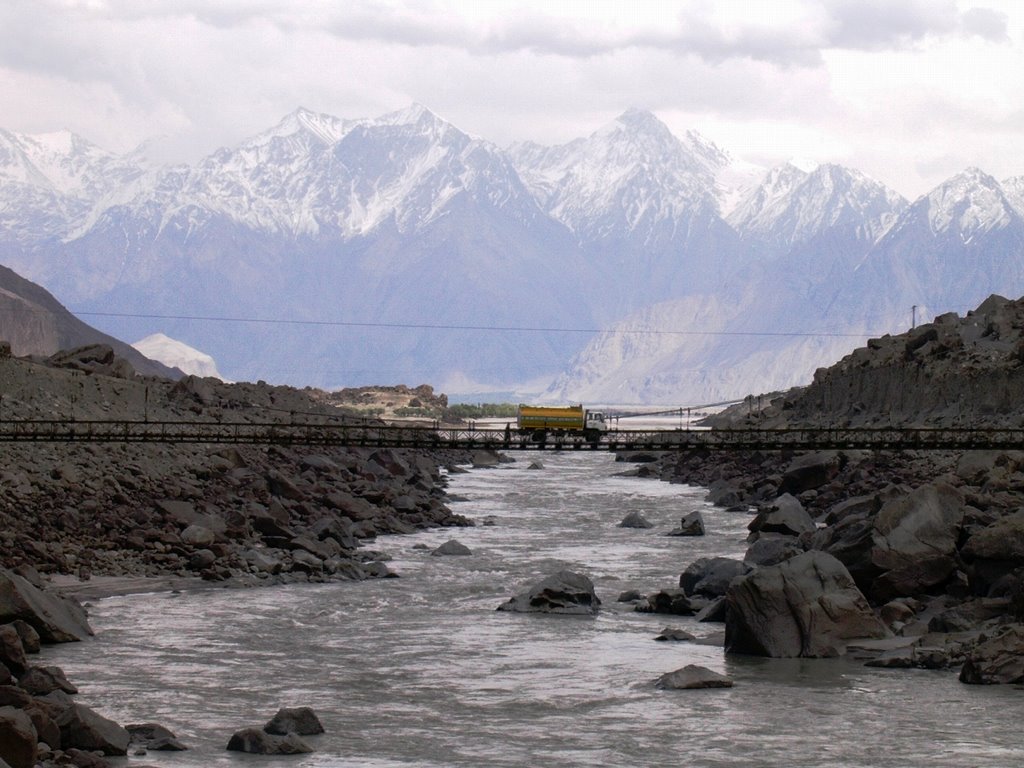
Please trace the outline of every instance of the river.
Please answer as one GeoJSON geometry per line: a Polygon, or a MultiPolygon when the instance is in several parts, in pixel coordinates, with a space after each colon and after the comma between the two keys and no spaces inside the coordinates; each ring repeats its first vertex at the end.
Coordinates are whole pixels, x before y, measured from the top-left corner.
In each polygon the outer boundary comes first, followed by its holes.
{"type": "Polygon", "coordinates": [[[646,593],[675,585],[684,567],[702,555],[742,556],[749,515],[710,508],[699,489],[620,475],[631,468],[606,453],[548,453],[538,456],[545,468],[528,470],[531,457],[520,455],[516,464],[451,476],[452,509],[482,523],[472,528],[383,537],[371,546],[394,556],[390,565],[402,578],[367,582],[124,596],[95,601],[90,610],[95,640],[45,649],[43,663],[59,664],[80,687],[79,700],[121,723],[153,721],[170,727],[192,749],[130,758],[126,763],[183,767],[254,765],[387,768],[404,766],[1010,766],[1024,764],[1019,688],[963,686],[951,672],[871,669],[848,660],[775,660],[729,655],[713,645],[653,641],[664,626],[679,626],[708,639],[723,628],[685,618],[639,614],[615,598],[630,587],[646,593]],[[604,605],[597,618],[521,615],[494,611],[512,594],[563,567],[591,576],[604,605]],[[224,751],[229,735],[242,727],[262,725],[281,706],[313,706],[328,733],[307,739],[317,752],[297,757],[256,757],[224,751]],[[702,691],[657,691],[652,684],[658,676],[693,662],[732,676],[734,688],[702,691]],[[663,536],[691,509],[702,509],[709,535],[680,538],[663,536]],[[473,556],[431,557],[429,550],[453,537],[472,548],[473,556]],[[656,526],[649,530],[618,528],[620,519],[638,509],[656,526]]]}

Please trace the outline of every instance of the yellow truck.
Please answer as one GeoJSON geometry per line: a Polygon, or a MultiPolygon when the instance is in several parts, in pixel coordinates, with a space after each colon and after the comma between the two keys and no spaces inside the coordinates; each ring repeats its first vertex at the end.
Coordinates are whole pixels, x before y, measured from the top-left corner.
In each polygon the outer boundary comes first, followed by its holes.
{"type": "Polygon", "coordinates": [[[519,404],[517,416],[517,427],[520,434],[532,434],[535,439],[542,439],[549,434],[556,436],[580,436],[593,440],[609,429],[603,412],[587,410],[582,405],[566,406],[535,406],[519,404]]]}

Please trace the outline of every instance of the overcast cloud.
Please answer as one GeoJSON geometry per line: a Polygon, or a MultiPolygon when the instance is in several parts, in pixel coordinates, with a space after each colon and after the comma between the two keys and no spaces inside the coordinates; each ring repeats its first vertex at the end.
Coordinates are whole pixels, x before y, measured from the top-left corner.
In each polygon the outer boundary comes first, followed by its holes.
{"type": "Polygon", "coordinates": [[[692,127],[739,158],[759,163],[835,161],[859,168],[912,197],[971,164],[1000,177],[1024,174],[1024,63],[1022,15],[1015,0],[778,0],[645,2],[416,2],[220,0],[8,0],[0,6],[0,126],[27,133],[68,128],[109,149],[126,150],[144,142],[164,158],[193,159],[267,128],[299,105],[348,118],[372,116],[419,101],[464,130],[504,146],[519,139],[558,143],[589,133],[631,106],[652,109],[679,134],[692,127]]]}

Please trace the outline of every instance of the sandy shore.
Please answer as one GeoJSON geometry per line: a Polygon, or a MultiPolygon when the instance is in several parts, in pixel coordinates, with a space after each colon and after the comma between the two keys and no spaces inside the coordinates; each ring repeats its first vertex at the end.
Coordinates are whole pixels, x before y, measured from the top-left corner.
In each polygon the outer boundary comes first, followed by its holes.
{"type": "Polygon", "coordinates": [[[226,588],[239,585],[228,582],[209,582],[197,577],[164,576],[152,577],[110,576],[94,576],[84,581],[72,575],[54,575],[49,578],[50,584],[64,593],[82,600],[98,599],[120,595],[182,591],[193,591],[204,589],[226,588]]]}

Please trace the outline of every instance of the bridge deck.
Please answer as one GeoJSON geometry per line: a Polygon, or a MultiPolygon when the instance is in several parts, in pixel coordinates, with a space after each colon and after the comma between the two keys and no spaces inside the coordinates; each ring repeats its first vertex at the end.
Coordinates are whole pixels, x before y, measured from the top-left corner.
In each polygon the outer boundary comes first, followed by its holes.
{"type": "Polygon", "coordinates": [[[591,441],[578,437],[548,435],[542,442],[530,435],[506,434],[503,429],[410,427],[372,424],[168,421],[104,421],[32,420],[28,421],[0,421],[0,442],[266,444],[424,448],[454,448],[512,450],[782,450],[868,449],[872,450],[981,449],[1024,450],[1024,428],[986,429],[839,428],[672,430],[612,430],[591,441]]]}

